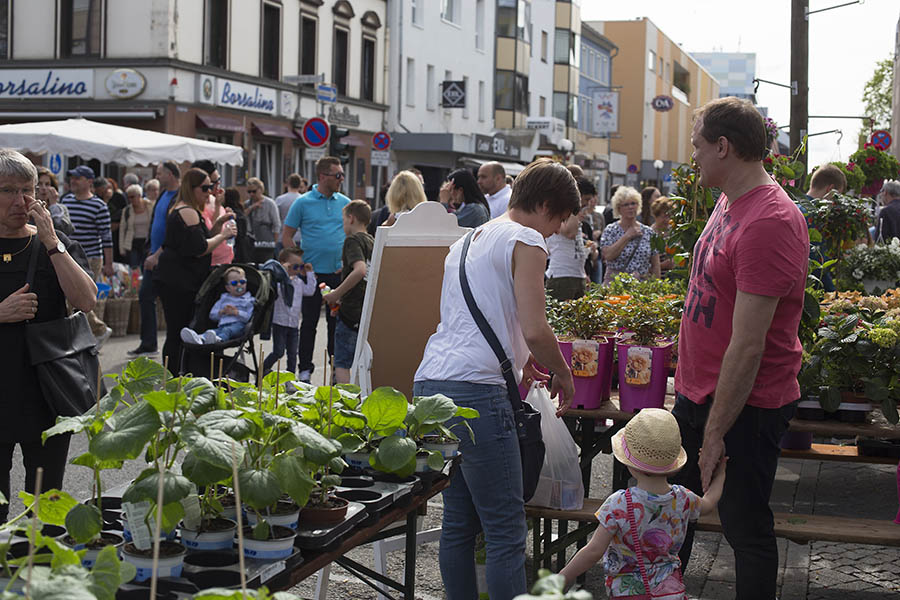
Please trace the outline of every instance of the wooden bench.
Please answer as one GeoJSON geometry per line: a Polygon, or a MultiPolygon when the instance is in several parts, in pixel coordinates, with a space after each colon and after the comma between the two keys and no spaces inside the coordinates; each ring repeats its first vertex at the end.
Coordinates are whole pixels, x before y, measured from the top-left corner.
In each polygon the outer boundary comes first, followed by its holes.
{"type": "Polygon", "coordinates": [[[830,444],[819,444],[813,443],[810,449],[802,450],[792,450],[782,449],[780,458],[847,462],[890,465],[897,465],[898,459],[890,457],[876,457],[860,455],[857,446],[842,446],[830,444]]]}
{"type": "MultiPolygon", "coordinates": [[[[792,513],[774,513],[775,535],[803,545],[811,541],[825,541],[890,546],[900,546],[900,526],[890,521],[792,513]]],[[[534,520],[533,535],[534,544],[532,569],[535,575],[540,567],[551,569],[552,557],[556,554],[556,573],[565,565],[567,548],[575,543],[580,550],[587,542],[587,537],[599,526],[595,514],[605,499],[595,498],[585,498],[583,509],[565,511],[539,507],[526,506],[526,518],[534,520]],[[552,534],[552,521],[557,521],[557,535],[552,534]],[[568,524],[571,520],[577,524],[573,531],[568,531],[568,524]]],[[[697,530],[722,533],[722,528],[717,512],[703,517],[697,522],[697,530]]]]}

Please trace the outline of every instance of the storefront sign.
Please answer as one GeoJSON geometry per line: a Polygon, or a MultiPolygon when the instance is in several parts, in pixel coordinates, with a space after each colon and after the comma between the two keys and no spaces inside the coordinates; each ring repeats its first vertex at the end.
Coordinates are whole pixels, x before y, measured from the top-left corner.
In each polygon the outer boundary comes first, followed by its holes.
{"type": "Polygon", "coordinates": [[[220,106],[274,115],[276,111],[277,99],[277,91],[273,89],[231,80],[218,79],[217,86],[216,104],[220,106]]]}
{"type": "Polygon", "coordinates": [[[69,99],[94,97],[92,69],[1,69],[0,74],[0,98],[20,98],[24,99],[43,98],[58,98],[69,99]]]}
{"type": "Polygon", "coordinates": [[[592,133],[596,135],[607,135],[618,131],[618,118],[619,92],[615,91],[594,91],[592,97],[592,110],[593,114],[592,133]]]}
{"type": "Polygon", "coordinates": [[[297,106],[295,93],[286,91],[280,91],[280,116],[288,118],[294,118],[297,106]]]}
{"type": "Polygon", "coordinates": [[[137,71],[132,69],[123,68],[114,70],[106,79],[105,86],[108,93],[112,96],[119,99],[127,99],[135,97],[142,93],[146,85],[146,81],[143,75],[137,71]]]}
{"type": "Polygon", "coordinates": [[[351,126],[359,126],[360,122],[359,114],[350,112],[348,107],[345,106],[340,109],[336,109],[333,105],[328,110],[328,121],[335,124],[351,126]]]}
{"type": "Polygon", "coordinates": [[[479,154],[485,154],[508,158],[519,159],[521,152],[521,147],[519,143],[511,141],[501,134],[496,134],[492,137],[475,134],[475,152],[479,154]]]}
{"type": "Polygon", "coordinates": [[[200,75],[198,78],[198,85],[197,98],[199,102],[203,104],[214,105],[215,103],[216,77],[209,75],[200,75]]]}
{"type": "Polygon", "coordinates": [[[559,142],[564,137],[565,131],[565,123],[560,119],[553,117],[530,117],[526,119],[526,128],[537,131],[546,136],[550,142],[555,143],[559,142]]]}
{"type": "Polygon", "coordinates": [[[671,110],[674,106],[674,100],[672,97],[665,95],[660,95],[653,98],[651,102],[653,109],[659,112],[665,112],[671,110]]]}

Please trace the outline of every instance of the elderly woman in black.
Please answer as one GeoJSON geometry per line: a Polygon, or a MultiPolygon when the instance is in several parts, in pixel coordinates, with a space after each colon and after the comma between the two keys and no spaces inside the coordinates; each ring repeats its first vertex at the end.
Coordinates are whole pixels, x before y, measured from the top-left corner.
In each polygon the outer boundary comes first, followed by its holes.
{"type": "MultiPolygon", "coordinates": [[[[21,445],[26,472],[25,491],[33,491],[37,467],[44,468],[42,489],[61,488],[69,444],[69,435],[55,436],[42,445],[41,432],[53,425],[56,416],[43,397],[35,369],[30,365],[25,347],[25,323],[55,320],[66,316],[66,301],[84,312],[92,310],[96,301],[97,289],[89,272],[87,259],[80,245],[54,230],[51,215],[44,202],[35,199],[35,187],[39,178],[35,166],[21,154],[13,150],[0,149],[0,299],[0,345],[3,349],[2,374],[4,389],[0,399],[5,417],[0,424],[0,490],[6,498],[10,497],[10,473],[15,445],[21,445]],[[25,284],[31,252],[38,252],[33,287],[25,284]]],[[[0,505],[0,521],[5,522],[8,514],[8,504],[0,505]]]]}
{"type": "Polygon", "coordinates": [[[206,172],[197,168],[191,168],[182,176],[180,189],[175,203],[169,210],[166,223],[166,233],[157,267],[153,272],[155,286],[162,303],[167,325],[166,339],[163,350],[163,358],[168,370],[176,374],[181,372],[182,342],[179,334],[183,328],[189,326],[193,313],[195,296],[210,271],[212,250],[237,234],[232,211],[228,210],[214,222],[211,230],[207,229],[202,213],[213,187],[206,172]]]}
{"type": "Polygon", "coordinates": [[[451,172],[439,192],[439,201],[450,209],[454,210],[460,227],[477,227],[490,220],[490,209],[484,195],[479,189],[475,177],[469,169],[458,169],[451,172]]]}

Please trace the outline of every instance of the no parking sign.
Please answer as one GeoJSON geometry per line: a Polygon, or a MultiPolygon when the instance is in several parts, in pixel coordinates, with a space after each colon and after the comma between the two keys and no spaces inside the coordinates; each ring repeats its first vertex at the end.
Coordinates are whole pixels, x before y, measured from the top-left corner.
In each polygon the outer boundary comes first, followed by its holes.
{"type": "Polygon", "coordinates": [[[327,143],[330,133],[330,126],[325,120],[317,117],[314,117],[307,120],[302,129],[302,136],[305,143],[312,148],[318,148],[323,146],[327,143]]]}
{"type": "Polygon", "coordinates": [[[889,132],[885,130],[877,130],[872,133],[871,142],[878,150],[885,151],[891,146],[892,138],[889,132]]]}

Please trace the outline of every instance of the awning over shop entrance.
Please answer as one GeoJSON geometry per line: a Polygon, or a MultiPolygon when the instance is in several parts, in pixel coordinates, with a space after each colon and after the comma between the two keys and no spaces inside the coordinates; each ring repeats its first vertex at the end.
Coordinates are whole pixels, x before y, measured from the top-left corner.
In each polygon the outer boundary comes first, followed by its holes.
{"type": "Polygon", "coordinates": [[[292,128],[284,125],[272,124],[254,121],[253,124],[254,129],[264,136],[271,137],[295,139],[297,137],[292,128]]]}
{"type": "Polygon", "coordinates": [[[198,127],[201,128],[227,131],[240,132],[244,132],[244,126],[240,120],[226,117],[201,114],[197,114],[196,117],[198,127]]]}
{"type": "Polygon", "coordinates": [[[191,162],[201,159],[232,165],[242,165],[242,148],[236,146],[146,130],[91,121],[81,118],[64,120],[0,125],[0,147],[7,147],[39,154],[56,153],[123,165],[147,165],[166,160],[178,162],[191,162]]]}

